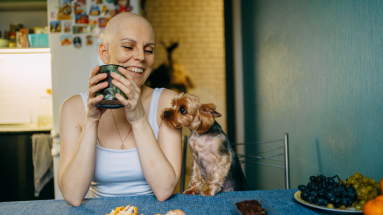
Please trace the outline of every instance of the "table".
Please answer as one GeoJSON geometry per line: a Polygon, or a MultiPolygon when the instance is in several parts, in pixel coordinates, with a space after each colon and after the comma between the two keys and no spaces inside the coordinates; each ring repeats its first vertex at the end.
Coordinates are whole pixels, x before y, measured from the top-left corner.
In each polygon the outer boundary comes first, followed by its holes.
{"type": "Polygon", "coordinates": [[[269,205],[282,214],[326,214],[326,213],[303,206],[295,201],[293,195],[298,189],[292,189],[288,190],[284,189],[282,190],[264,190],[252,191],[230,192],[219,193],[214,197],[206,197],[198,195],[194,196],[180,194],[176,194],[164,202],[157,201],[154,195],[140,196],[104,198],[92,199],[85,199],[83,203],[80,207],[72,207],[63,200],[42,200],[14,202],[4,202],[0,203],[0,214],[24,214],[35,215],[48,214],[52,215],[57,214],[108,214],[113,208],[128,205],[137,206],[139,214],[150,215],[158,213],[165,214],[168,210],[180,209],[184,211],[187,215],[196,214],[200,215],[205,214],[220,215],[231,214],[230,210],[231,204],[229,199],[236,198],[243,198],[260,197],[264,199],[269,205]]]}

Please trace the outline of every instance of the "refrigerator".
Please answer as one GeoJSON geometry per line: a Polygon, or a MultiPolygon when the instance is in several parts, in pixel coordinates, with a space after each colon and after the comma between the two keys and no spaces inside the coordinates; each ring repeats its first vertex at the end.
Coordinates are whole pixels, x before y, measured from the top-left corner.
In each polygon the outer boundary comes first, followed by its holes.
{"type": "Polygon", "coordinates": [[[60,150],[59,123],[59,110],[62,103],[68,98],[83,92],[87,92],[88,86],[88,80],[91,69],[98,65],[103,65],[98,55],[98,47],[101,42],[107,21],[115,14],[127,11],[139,14],[139,0],[47,0],[47,8],[48,24],[50,29],[49,38],[49,43],[51,55],[52,100],[53,112],[53,128],[52,132],[53,142],[52,152],[54,171],[55,199],[63,199],[57,183],[57,173],[60,150]]]}

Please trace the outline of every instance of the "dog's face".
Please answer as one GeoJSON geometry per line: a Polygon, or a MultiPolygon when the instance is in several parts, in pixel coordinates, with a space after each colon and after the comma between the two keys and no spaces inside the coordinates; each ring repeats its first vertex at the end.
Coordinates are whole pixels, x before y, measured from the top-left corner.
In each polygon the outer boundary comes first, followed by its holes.
{"type": "Polygon", "coordinates": [[[216,107],[214,104],[201,104],[198,98],[194,95],[186,94],[181,93],[175,97],[172,101],[172,107],[164,109],[163,113],[161,117],[168,127],[175,128],[187,127],[199,133],[204,133],[209,130],[209,129],[214,122],[214,119],[222,115],[215,111],[216,107]]]}

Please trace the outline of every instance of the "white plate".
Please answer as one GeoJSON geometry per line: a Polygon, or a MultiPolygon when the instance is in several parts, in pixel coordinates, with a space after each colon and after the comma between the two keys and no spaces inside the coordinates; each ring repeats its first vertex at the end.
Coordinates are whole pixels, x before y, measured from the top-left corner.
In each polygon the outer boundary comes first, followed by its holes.
{"type": "Polygon", "coordinates": [[[306,201],[301,198],[301,191],[297,191],[294,195],[294,199],[300,203],[307,206],[321,210],[323,210],[329,212],[341,214],[345,213],[354,214],[361,214],[364,212],[362,211],[356,211],[355,208],[351,207],[347,207],[346,210],[334,209],[327,208],[326,206],[319,206],[315,204],[311,203],[310,203],[306,201]]]}

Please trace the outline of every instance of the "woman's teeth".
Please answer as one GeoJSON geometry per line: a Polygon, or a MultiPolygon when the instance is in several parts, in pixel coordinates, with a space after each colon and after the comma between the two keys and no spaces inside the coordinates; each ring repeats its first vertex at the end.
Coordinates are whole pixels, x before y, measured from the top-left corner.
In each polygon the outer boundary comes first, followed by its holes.
{"type": "Polygon", "coordinates": [[[138,74],[142,74],[143,73],[143,69],[134,67],[129,67],[128,70],[130,70],[130,71],[135,73],[138,74]]]}

